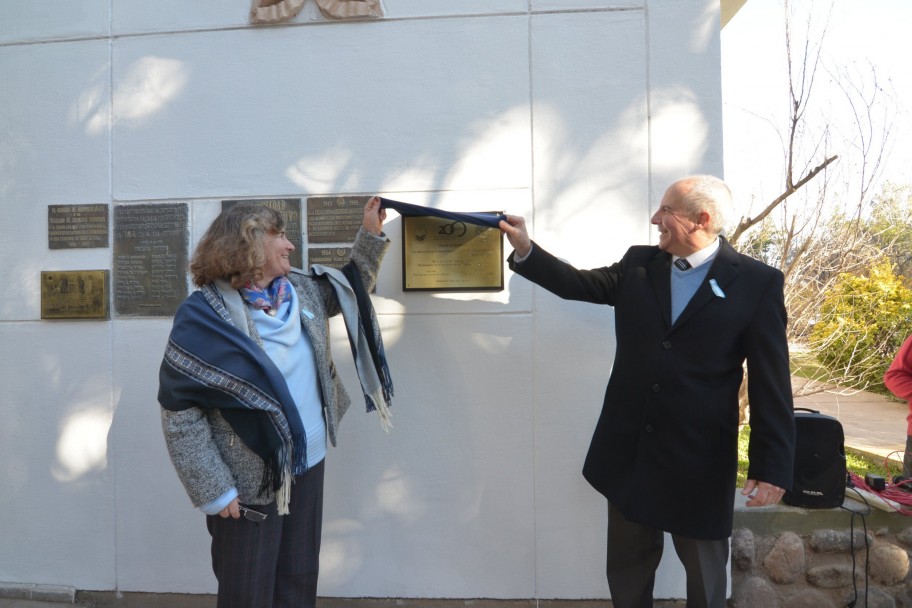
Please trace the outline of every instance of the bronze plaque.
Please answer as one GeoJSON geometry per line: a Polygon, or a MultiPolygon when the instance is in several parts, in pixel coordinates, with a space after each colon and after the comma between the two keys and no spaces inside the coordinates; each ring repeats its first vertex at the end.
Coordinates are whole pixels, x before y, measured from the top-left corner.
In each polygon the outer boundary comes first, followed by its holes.
{"type": "Polygon", "coordinates": [[[403,216],[403,291],[503,291],[503,240],[501,231],[497,229],[428,216],[403,216]]]}
{"type": "Polygon", "coordinates": [[[226,210],[231,206],[238,203],[254,203],[266,206],[280,213],[285,223],[286,238],[296,247],[289,257],[291,266],[297,268],[303,268],[303,252],[301,217],[301,198],[281,198],[279,199],[248,199],[222,200],[222,210],[226,210]]]}
{"type": "Polygon", "coordinates": [[[109,270],[83,270],[79,271],[41,271],[41,319],[106,319],[110,318],[109,307],[109,270]]]}
{"type": "Polygon", "coordinates": [[[308,197],[307,202],[307,231],[309,243],[348,243],[353,242],[358,231],[363,226],[364,207],[371,196],[331,196],[329,197],[308,197]]]}
{"type": "Polygon", "coordinates": [[[187,295],[187,278],[189,234],[188,225],[188,205],[184,203],[158,203],[154,204],[117,204],[114,209],[114,257],[113,272],[115,313],[120,316],[171,316],[187,295]]]}
{"type": "Polygon", "coordinates": [[[48,249],[91,248],[100,248],[107,247],[109,234],[108,204],[93,204],[91,205],[48,205],[48,249]]]}
{"type": "Polygon", "coordinates": [[[316,247],[308,248],[308,266],[316,264],[339,269],[349,262],[352,248],[350,247],[326,247],[322,248],[316,247]]]}

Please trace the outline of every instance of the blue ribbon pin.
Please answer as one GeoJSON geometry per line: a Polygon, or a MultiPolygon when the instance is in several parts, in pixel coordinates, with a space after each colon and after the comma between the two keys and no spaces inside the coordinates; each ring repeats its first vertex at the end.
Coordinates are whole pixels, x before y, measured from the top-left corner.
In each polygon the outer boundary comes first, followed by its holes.
{"type": "Polygon", "coordinates": [[[713,292],[716,296],[724,299],[726,296],[725,294],[719,286],[715,279],[710,279],[709,282],[713,292]]]}

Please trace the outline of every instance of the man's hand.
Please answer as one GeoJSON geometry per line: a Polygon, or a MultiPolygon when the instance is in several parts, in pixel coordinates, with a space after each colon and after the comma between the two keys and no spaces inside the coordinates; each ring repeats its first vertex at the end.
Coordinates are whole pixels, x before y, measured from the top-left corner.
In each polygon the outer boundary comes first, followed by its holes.
{"type": "Polygon", "coordinates": [[[501,220],[499,226],[503,233],[507,236],[508,240],[519,258],[523,258],[527,256],[531,250],[532,246],[532,242],[526,230],[524,218],[519,216],[505,215],[506,220],[501,220]]]}
{"type": "Polygon", "coordinates": [[[783,489],[766,482],[748,479],[741,493],[745,496],[750,496],[745,505],[749,507],[766,506],[777,503],[781,499],[785,492],[783,489]]]}

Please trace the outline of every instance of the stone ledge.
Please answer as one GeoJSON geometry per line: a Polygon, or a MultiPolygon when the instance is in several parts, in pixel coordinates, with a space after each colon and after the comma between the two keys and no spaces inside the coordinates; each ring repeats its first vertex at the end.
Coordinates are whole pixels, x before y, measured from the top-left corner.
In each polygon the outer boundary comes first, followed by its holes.
{"type": "Polygon", "coordinates": [[[869,508],[856,500],[846,497],[841,507],[825,509],[794,507],[782,503],[766,507],[745,507],[746,498],[737,491],[735,501],[734,528],[749,528],[757,535],[768,535],[788,530],[797,534],[805,534],[824,528],[839,529],[848,527],[854,513],[856,525],[863,525],[858,516],[863,516],[868,527],[875,527],[898,532],[912,525],[912,517],[875,508],[869,508]]]}

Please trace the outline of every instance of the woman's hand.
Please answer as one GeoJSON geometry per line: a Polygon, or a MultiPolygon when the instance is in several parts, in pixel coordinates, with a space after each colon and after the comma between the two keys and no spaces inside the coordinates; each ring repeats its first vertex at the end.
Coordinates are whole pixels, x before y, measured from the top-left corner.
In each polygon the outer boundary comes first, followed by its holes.
{"type": "Polygon", "coordinates": [[[232,502],[219,513],[219,517],[226,518],[230,517],[236,519],[240,518],[241,514],[239,506],[239,502],[238,498],[234,498],[232,502]]]}
{"type": "Polygon", "coordinates": [[[382,236],[382,230],[383,222],[386,218],[386,210],[381,207],[380,197],[374,196],[369,199],[364,209],[363,224],[364,229],[376,236],[382,236]]]}

